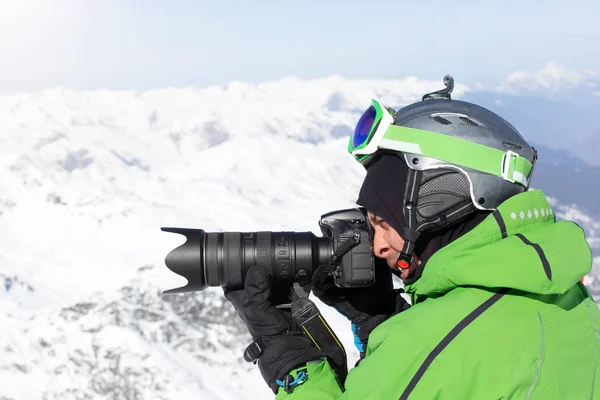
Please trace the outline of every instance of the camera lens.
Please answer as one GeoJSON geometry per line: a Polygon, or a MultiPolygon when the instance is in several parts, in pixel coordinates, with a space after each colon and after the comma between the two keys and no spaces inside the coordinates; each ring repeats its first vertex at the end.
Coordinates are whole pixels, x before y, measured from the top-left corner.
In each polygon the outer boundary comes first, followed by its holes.
{"type": "Polygon", "coordinates": [[[168,254],[165,261],[167,267],[188,280],[188,284],[184,287],[167,291],[164,293],[175,293],[202,290],[208,286],[243,286],[246,271],[254,264],[268,269],[275,280],[293,282],[296,277],[310,278],[317,267],[328,263],[333,253],[331,238],[315,236],[312,232],[231,232],[209,233],[199,229],[169,228],[161,228],[165,231],[182,234],[188,239],[185,243],[168,254]]]}

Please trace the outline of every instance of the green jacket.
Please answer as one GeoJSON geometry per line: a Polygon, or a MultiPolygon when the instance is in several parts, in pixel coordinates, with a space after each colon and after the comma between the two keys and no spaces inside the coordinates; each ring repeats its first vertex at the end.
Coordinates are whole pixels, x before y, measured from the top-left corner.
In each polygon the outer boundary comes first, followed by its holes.
{"type": "Polygon", "coordinates": [[[340,389],[328,364],[324,362],[307,365],[308,379],[289,395],[280,388],[277,399],[315,399],[600,399],[600,313],[584,284],[578,282],[591,268],[591,252],[581,228],[571,221],[555,222],[554,214],[542,191],[532,190],[515,196],[506,201],[473,230],[439,251],[429,260],[421,278],[406,289],[413,299],[414,307],[391,318],[376,328],[369,337],[367,355],[348,375],[344,392],[340,389]]]}

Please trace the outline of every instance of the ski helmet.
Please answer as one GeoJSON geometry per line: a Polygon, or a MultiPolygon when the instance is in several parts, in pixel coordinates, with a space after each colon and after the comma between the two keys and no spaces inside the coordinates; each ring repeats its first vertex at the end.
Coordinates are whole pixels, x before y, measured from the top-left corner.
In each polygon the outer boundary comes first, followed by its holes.
{"type": "Polygon", "coordinates": [[[405,223],[403,237],[405,244],[398,260],[398,267],[408,268],[417,240],[422,233],[444,229],[478,210],[494,210],[507,199],[528,189],[537,156],[536,150],[528,144],[516,128],[500,116],[485,108],[468,102],[450,99],[455,82],[451,76],[445,76],[444,81],[446,88],[423,96],[422,100],[395,111],[374,100],[373,105],[363,113],[350,140],[348,150],[367,169],[382,154],[394,154],[403,159],[407,166],[407,176],[402,179],[406,186],[402,207],[405,223]]]}

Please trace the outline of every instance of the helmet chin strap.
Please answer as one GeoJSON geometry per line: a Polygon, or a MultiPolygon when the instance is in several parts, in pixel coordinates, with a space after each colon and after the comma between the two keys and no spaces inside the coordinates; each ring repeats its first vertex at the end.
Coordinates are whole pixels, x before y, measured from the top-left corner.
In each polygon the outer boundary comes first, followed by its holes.
{"type": "Polygon", "coordinates": [[[413,256],[415,248],[415,244],[420,235],[418,231],[410,229],[406,229],[403,239],[404,239],[404,244],[403,248],[398,257],[396,264],[400,269],[409,269],[413,256]]]}
{"type": "Polygon", "coordinates": [[[416,207],[416,203],[418,196],[418,187],[420,186],[421,176],[421,172],[409,168],[408,171],[407,183],[403,205],[405,218],[405,230],[403,234],[404,244],[397,261],[396,264],[400,269],[408,269],[410,266],[415,248],[415,245],[421,233],[417,229],[416,207]]]}

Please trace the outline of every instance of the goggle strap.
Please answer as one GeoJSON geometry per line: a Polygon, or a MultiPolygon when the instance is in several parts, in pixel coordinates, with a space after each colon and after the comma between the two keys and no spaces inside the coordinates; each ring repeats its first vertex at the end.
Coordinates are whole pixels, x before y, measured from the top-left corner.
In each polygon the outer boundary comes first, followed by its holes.
{"type": "Polygon", "coordinates": [[[495,175],[508,181],[517,183],[527,188],[533,165],[529,160],[515,152],[509,150],[505,152],[491,147],[438,133],[395,125],[390,125],[378,147],[408,153],[430,157],[483,172],[495,175]]]}

